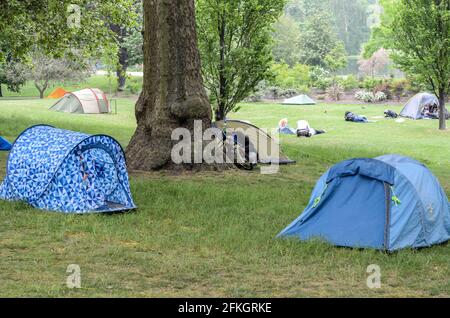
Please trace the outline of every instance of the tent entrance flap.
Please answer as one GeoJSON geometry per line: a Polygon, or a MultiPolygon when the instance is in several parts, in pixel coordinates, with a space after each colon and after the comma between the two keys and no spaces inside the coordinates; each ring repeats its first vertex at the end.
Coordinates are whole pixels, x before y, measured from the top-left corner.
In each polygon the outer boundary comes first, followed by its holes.
{"type": "Polygon", "coordinates": [[[360,175],[356,175],[346,177],[344,182],[343,179],[335,179],[329,185],[320,202],[315,209],[314,213],[310,214],[309,218],[302,220],[303,224],[299,227],[298,232],[301,239],[305,240],[317,238],[330,242],[336,245],[345,247],[372,248],[382,249],[386,244],[385,240],[386,216],[386,191],[385,184],[375,179],[370,179],[360,175]]]}

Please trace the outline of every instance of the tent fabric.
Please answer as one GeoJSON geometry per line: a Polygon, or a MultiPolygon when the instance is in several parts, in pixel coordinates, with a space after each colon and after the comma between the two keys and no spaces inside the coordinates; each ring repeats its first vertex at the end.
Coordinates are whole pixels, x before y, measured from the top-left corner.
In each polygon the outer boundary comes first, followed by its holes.
{"type": "Polygon", "coordinates": [[[426,106],[435,105],[439,105],[439,101],[435,95],[427,93],[419,93],[410,99],[401,112],[400,116],[413,119],[415,120],[420,119],[424,119],[425,117],[423,111],[426,106]]]}
{"type": "Polygon", "coordinates": [[[131,195],[124,153],[119,143],[109,136],[101,135],[91,135],[59,129],[50,126],[38,125],[25,130],[18,138],[14,144],[9,156],[7,164],[7,174],[0,188],[0,199],[12,201],[24,201],[39,209],[69,213],[113,212],[130,210],[135,208],[131,195]]]}
{"type": "Polygon", "coordinates": [[[2,137],[0,137],[0,151],[10,151],[12,146],[11,143],[2,137]]]}
{"type": "Polygon", "coordinates": [[[47,99],[58,99],[64,97],[68,92],[62,88],[61,87],[57,87],[54,91],[47,96],[47,99]]]}
{"type": "Polygon", "coordinates": [[[251,144],[250,147],[251,152],[257,152],[258,155],[258,162],[264,164],[278,164],[283,165],[297,163],[290,159],[280,151],[278,154],[273,154],[270,149],[279,149],[279,145],[276,145],[274,140],[266,133],[257,127],[247,122],[236,120],[226,120],[226,124],[224,121],[219,121],[214,123],[214,127],[218,128],[222,130],[229,129],[238,133],[240,132],[246,136],[251,144]],[[256,151],[256,147],[258,147],[256,151]]]}
{"type": "Polygon", "coordinates": [[[302,95],[297,96],[287,99],[286,98],[282,104],[285,105],[316,105],[316,102],[308,96],[304,94],[302,95]]]}
{"type": "Polygon", "coordinates": [[[70,113],[91,114],[97,114],[108,113],[110,112],[110,108],[108,100],[105,94],[101,90],[94,88],[89,88],[78,91],[70,93],[65,94],[63,98],[61,99],[50,108],[50,110],[70,113]]]}
{"type": "Polygon", "coordinates": [[[352,159],[334,166],[320,178],[312,194],[311,200],[303,213],[290,225],[277,236],[280,237],[293,237],[302,240],[321,239],[338,246],[357,248],[369,248],[390,251],[394,251],[402,249],[427,247],[445,242],[450,240],[450,204],[444,191],[435,177],[424,165],[412,159],[396,155],[388,155],[373,159],[352,159]]]}

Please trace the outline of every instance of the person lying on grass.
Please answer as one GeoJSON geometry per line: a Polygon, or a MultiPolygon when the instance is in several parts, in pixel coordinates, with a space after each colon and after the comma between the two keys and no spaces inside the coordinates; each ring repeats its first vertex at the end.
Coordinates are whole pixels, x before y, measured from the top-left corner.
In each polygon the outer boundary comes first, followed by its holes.
{"type": "Polygon", "coordinates": [[[326,133],[326,131],[324,130],[318,130],[311,127],[307,121],[303,120],[299,120],[297,123],[297,136],[300,137],[305,137],[309,138],[314,136],[317,135],[326,133]]]}
{"type": "Polygon", "coordinates": [[[345,114],[345,121],[351,122],[362,123],[369,123],[367,117],[358,115],[348,111],[345,114]]]}

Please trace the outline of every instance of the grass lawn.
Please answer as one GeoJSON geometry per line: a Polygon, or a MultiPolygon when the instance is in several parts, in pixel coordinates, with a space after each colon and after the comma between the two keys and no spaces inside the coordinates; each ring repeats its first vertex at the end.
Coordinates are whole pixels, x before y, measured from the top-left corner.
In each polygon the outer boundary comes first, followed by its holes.
{"type": "MultiPolygon", "coordinates": [[[[268,104],[244,104],[239,112],[233,116],[266,128],[274,128],[282,117],[290,118],[292,127],[297,119],[306,119],[316,128],[328,130],[327,134],[308,139],[300,139],[290,136],[282,137],[283,151],[299,164],[282,168],[278,175],[265,175],[237,171],[213,174],[173,176],[165,173],[131,174],[132,193],[139,210],[129,214],[76,216],[37,211],[22,203],[0,202],[0,296],[85,297],[99,296],[178,297],[222,296],[239,297],[302,297],[331,296],[395,297],[450,296],[450,244],[417,251],[407,250],[389,255],[375,251],[336,248],[320,242],[304,243],[274,239],[275,235],[299,215],[307,203],[316,180],[330,166],[342,160],[354,157],[372,157],[389,153],[408,155],[427,164],[440,180],[448,195],[450,195],[450,132],[438,132],[436,121],[407,121],[401,124],[382,119],[370,125],[345,123],[342,116],[347,109],[370,117],[383,115],[384,106],[324,105],[300,107],[268,104]],[[73,290],[66,288],[67,268],[68,264],[78,264],[81,268],[82,289],[73,290]],[[366,268],[372,264],[380,265],[382,273],[382,289],[368,290],[366,268]]],[[[43,123],[78,131],[110,134],[126,146],[135,128],[133,100],[119,100],[119,115],[71,115],[47,111],[53,100],[0,100],[0,134],[13,141],[21,131],[30,125],[43,123]]],[[[5,174],[6,153],[0,153],[0,178],[5,174]]],[[[401,107],[390,107],[399,112],[401,107]]]]}
{"type": "MultiPolygon", "coordinates": [[[[115,77],[110,78],[104,75],[93,75],[84,82],[78,83],[69,83],[54,85],[45,91],[45,96],[48,96],[55,88],[60,86],[66,90],[71,92],[87,88],[98,88],[107,94],[114,94],[117,89],[117,81],[115,77]]],[[[32,81],[28,81],[21,89],[19,93],[8,91],[5,85],[2,86],[3,90],[3,94],[5,98],[21,98],[26,99],[39,97],[39,92],[32,81]]],[[[131,75],[127,81],[127,86],[121,94],[126,96],[140,91],[142,77],[132,77],[131,75]],[[131,84],[137,92],[131,92],[129,88],[131,84]]]]}

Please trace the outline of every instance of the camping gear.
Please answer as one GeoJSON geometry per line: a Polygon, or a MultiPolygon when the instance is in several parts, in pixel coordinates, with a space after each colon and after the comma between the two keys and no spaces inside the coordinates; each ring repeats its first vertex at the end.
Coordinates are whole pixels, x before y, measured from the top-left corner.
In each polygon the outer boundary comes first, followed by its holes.
{"type": "Polygon", "coordinates": [[[287,99],[284,100],[282,104],[283,105],[316,105],[316,102],[308,96],[304,94],[297,96],[287,99]]]}
{"type": "Polygon", "coordinates": [[[47,96],[47,99],[58,99],[63,97],[69,92],[60,87],[57,87],[54,91],[47,96]]]}
{"type": "MultiPolygon", "coordinates": [[[[410,118],[415,120],[422,119],[435,119],[439,118],[439,101],[435,95],[427,93],[419,93],[410,99],[401,112],[399,116],[410,118]]],[[[445,109],[446,114],[449,112],[445,109]]]]}
{"type": "Polygon", "coordinates": [[[387,155],[373,159],[351,159],[338,164],[333,167],[320,178],[312,194],[311,200],[301,216],[279,234],[279,237],[293,237],[305,240],[316,238],[323,239],[337,246],[359,248],[370,248],[391,251],[407,248],[420,248],[442,243],[450,240],[450,205],[444,191],[435,177],[424,165],[412,159],[396,155],[387,155]]]}
{"type": "Polygon", "coordinates": [[[110,106],[107,98],[105,94],[101,90],[94,88],[85,89],[67,94],[50,108],[50,110],[70,113],[91,114],[95,114],[110,113],[110,106]]]}
{"type": "Polygon", "coordinates": [[[353,113],[351,112],[346,112],[345,115],[345,120],[350,122],[363,123],[367,123],[369,122],[367,118],[365,116],[361,116],[353,113]]]}
{"type": "Polygon", "coordinates": [[[399,115],[395,112],[391,110],[387,110],[383,113],[385,114],[385,118],[394,118],[394,119],[398,118],[399,115]]]}
{"type": "Polygon", "coordinates": [[[280,120],[279,124],[278,133],[285,135],[295,135],[296,133],[294,130],[289,127],[288,123],[288,119],[287,118],[283,118],[285,119],[280,120]]]}
{"type": "Polygon", "coordinates": [[[281,152],[275,154],[270,150],[275,149],[279,149],[279,145],[275,144],[275,141],[266,133],[257,127],[249,123],[237,120],[226,120],[226,122],[222,121],[215,122],[213,126],[222,130],[222,131],[226,130],[227,135],[232,131],[238,135],[244,135],[238,139],[244,140],[243,136],[248,138],[249,142],[250,153],[256,153],[257,155],[258,163],[265,164],[292,164],[297,162],[291,160],[281,152]]]}
{"type": "Polygon", "coordinates": [[[10,142],[9,142],[5,139],[2,137],[0,137],[0,151],[9,151],[11,150],[11,146],[12,146],[10,142]]]}
{"type": "Polygon", "coordinates": [[[14,144],[8,158],[7,167],[7,174],[0,188],[0,199],[14,201],[25,201],[35,208],[66,213],[114,212],[131,210],[135,208],[130,191],[124,153],[119,143],[109,136],[101,135],[91,135],[59,129],[50,126],[40,125],[26,129],[18,138],[14,144]]]}

